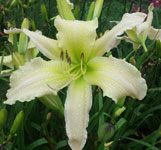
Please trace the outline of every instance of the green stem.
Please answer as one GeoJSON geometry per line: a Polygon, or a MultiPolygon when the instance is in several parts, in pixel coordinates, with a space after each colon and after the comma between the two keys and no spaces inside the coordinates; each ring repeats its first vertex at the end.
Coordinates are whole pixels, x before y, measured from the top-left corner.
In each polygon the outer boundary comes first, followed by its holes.
{"type": "Polygon", "coordinates": [[[149,51],[148,50],[145,44],[145,43],[146,42],[142,43],[142,45],[144,49],[145,52],[149,51]]]}
{"type": "Polygon", "coordinates": [[[126,56],[125,60],[127,61],[132,55],[135,51],[134,49],[133,51],[132,51],[126,56]]]}

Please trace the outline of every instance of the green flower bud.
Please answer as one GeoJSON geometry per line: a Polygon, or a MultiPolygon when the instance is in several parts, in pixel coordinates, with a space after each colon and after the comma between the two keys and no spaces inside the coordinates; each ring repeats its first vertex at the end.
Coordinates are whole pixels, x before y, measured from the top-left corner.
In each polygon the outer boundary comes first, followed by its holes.
{"type": "Polygon", "coordinates": [[[56,0],[59,14],[63,19],[70,20],[75,20],[74,16],[71,10],[71,5],[70,5],[68,0],[56,0]]]}
{"type": "Polygon", "coordinates": [[[12,1],[9,8],[11,9],[15,7],[18,3],[18,1],[16,0],[12,0],[12,1]]]}
{"type": "MultiPolygon", "coordinates": [[[[28,38],[23,32],[21,33],[20,34],[19,43],[18,50],[21,55],[25,55],[26,50],[28,45],[28,38]]],[[[29,29],[29,20],[26,18],[25,17],[22,23],[21,28],[22,29],[26,28],[29,29]]]]}
{"type": "Polygon", "coordinates": [[[79,15],[80,10],[80,6],[78,5],[76,5],[74,12],[74,16],[77,20],[79,15]]]}
{"type": "Polygon", "coordinates": [[[45,4],[41,4],[41,13],[44,20],[48,25],[48,23],[49,22],[47,10],[45,4]]]}
{"type": "Polygon", "coordinates": [[[36,31],[36,27],[35,22],[34,20],[31,20],[31,27],[33,31],[36,31]]]}
{"type": "Polygon", "coordinates": [[[134,65],[136,65],[136,61],[134,57],[135,56],[131,56],[129,60],[130,63],[134,65]]]}
{"type": "Polygon", "coordinates": [[[25,58],[17,52],[14,52],[12,55],[12,59],[14,64],[16,68],[19,68],[19,66],[23,66],[25,63],[25,58]]]}
{"type": "Polygon", "coordinates": [[[0,131],[1,131],[5,122],[7,117],[7,113],[6,109],[1,109],[0,112],[0,131]]]}
{"type": "Polygon", "coordinates": [[[106,142],[113,136],[115,132],[115,128],[112,124],[108,123],[104,123],[106,124],[103,124],[99,127],[98,132],[98,140],[102,142],[106,142]]]}
{"type": "Polygon", "coordinates": [[[124,98],[119,99],[117,103],[118,106],[121,107],[124,105],[126,98],[127,97],[122,97],[124,98]]]}
{"type": "Polygon", "coordinates": [[[25,17],[21,25],[21,29],[27,28],[28,30],[29,28],[29,20],[26,18],[25,17]]]}
{"type": "Polygon", "coordinates": [[[127,109],[123,106],[122,108],[119,108],[115,111],[114,116],[117,117],[118,117],[127,109]]]}
{"type": "Polygon", "coordinates": [[[95,2],[92,2],[89,9],[87,17],[86,21],[87,20],[92,20],[93,19],[93,15],[95,7],[95,2]]]}
{"type": "Polygon", "coordinates": [[[55,110],[60,112],[63,116],[64,114],[64,109],[61,101],[59,97],[60,96],[52,95],[45,95],[47,96],[40,97],[39,100],[45,105],[49,108],[50,108],[55,111],[55,110]]]}
{"type": "Polygon", "coordinates": [[[95,4],[95,7],[93,15],[93,19],[98,18],[99,18],[102,11],[102,7],[103,7],[104,0],[97,0],[95,4]]]}
{"type": "Polygon", "coordinates": [[[9,137],[8,135],[7,141],[9,141],[17,131],[20,127],[21,126],[24,119],[24,112],[22,111],[20,111],[16,117],[12,126],[10,130],[9,137]]]}
{"type": "Polygon", "coordinates": [[[29,6],[25,4],[24,3],[23,8],[25,8],[25,9],[29,8],[29,6]]]}

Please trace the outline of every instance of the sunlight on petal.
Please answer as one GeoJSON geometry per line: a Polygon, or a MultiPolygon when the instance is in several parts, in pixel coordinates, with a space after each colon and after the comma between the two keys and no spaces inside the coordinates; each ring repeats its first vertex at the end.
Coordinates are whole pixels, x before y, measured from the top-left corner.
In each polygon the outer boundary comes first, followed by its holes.
{"type": "Polygon", "coordinates": [[[8,100],[4,102],[7,104],[14,104],[17,100],[22,102],[26,101],[30,101],[36,97],[40,97],[48,94],[52,94],[52,93],[56,94],[57,91],[69,84],[70,80],[70,79],[69,75],[63,74],[62,75],[61,67],[61,63],[58,61],[44,61],[44,60],[40,58],[36,58],[31,61],[32,62],[27,63],[23,66],[19,67],[21,68],[13,73],[10,78],[10,84],[11,88],[8,90],[7,95],[8,100]]]}
{"type": "Polygon", "coordinates": [[[107,58],[99,57],[97,57],[90,61],[88,65],[89,68],[87,73],[84,77],[90,84],[99,86],[103,89],[104,95],[110,97],[116,102],[121,98],[125,96],[130,96],[134,98],[136,98],[140,100],[144,98],[146,94],[147,88],[145,80],[142,78],[140,72],[132,65],[123,60],[119,60],[111,56],[107,58]]]}
{"type": "Polygon", "coordinates": [[[87,137],[87,133],[86,129],[88,125],[89,117],[89,110],[91,109],[92,101],[92,93],[91,86],[89,85],[81,78],[71,83],[67,92],[67,96],[65,104],[65,112],[66,128],[67,134],[69,138],[69,144],[72,149],[73,150],[82,150],[83,146],[84,147],[87,137]]]}

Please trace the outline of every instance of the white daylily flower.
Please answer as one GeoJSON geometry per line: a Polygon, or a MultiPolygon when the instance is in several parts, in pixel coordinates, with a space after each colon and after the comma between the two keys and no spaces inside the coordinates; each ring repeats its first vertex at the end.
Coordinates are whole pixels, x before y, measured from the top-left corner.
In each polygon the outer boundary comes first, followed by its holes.
{"type": "Polygon", "coordinates": [[[147,50],[147,49],[145,45],[145,42],[148,36],[151,40],[160,40],[161,42],[161,30],[157,29],[156,29],[151,26],[153,18],[153,5],[152,3],[149,7],[149,10],[148,15],[146,21],[136,26],[131,30],[127,30],[127,32],[126,30],[127,36],[122,37],[127,41],[133,44],[134,51],[135,50],[136,50],[142,45],[144,48],[146,52],[147,50]]]}
{"type": "Polygon", "coordinates": [[[147,50],[145,46],[145,42],[149,33],[152,22],[153,16],[153,11],[152,13],[153,7],[152,3],[149,7],[149,10],[148,15],[146,21],[136,26],[131,30],[127,30],[126,33],[128,35],[123,38],[134,45],[133,46],[134,50],[137,50],[140,46],[141,45],[145,48],[146,52],[147,50]]]}
{"type": "Polygon", "coordinates": [[[125,14],[120,23],[119,23],[102,37],[96,40],[96,29],[98,25],[97,19],[90,21],[77,21],[79,20],[72,21],[61,19],[58,15],[55,20],[55,25],[58,31],[57,40],[54,40],[26,29],[20,30],[27,35],[41,52],[47,57],[53,60],[47,61],[40,58],[36,58],[22,66],[12,74],[10,79],[11,83],[10,84],[11,88],[7,92],[7,98],[6,104],[13,104],[17,101],[29,101],[36,97],[40,97],[52,93],[56,94],[56,92],[69,84],[65,106],[65,111],[66,129],[69,140],[69,144],[72,150],[82,150],[86,142],[87,137],[87,133],[86,129],[88,125],[89,117],[89,113],[92,103],[92,94],[91,85],[97,85],[102,88],[105,96],[109,96],[116,102],[122,97],[127,96],[131,96],[140,100],[144,98],[146,94],[147,88],[146,82],[141,76],[140,72],[133,66],[124,60],[117,59],[111,56],[107,58],[101,56],[106,52],[117,45],[117,36],[121,34],[128,29],[131,29],[144,21],[146,15],[142,13],[135,13],[133,14],[125,14]]]}

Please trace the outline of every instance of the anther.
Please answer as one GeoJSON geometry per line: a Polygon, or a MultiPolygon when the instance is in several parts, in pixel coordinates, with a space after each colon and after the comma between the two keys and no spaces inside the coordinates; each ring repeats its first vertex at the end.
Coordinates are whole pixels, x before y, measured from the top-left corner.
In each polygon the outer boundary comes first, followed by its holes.
{"type": "Polygon", "coordinates": [[[69,56],[67,50],[66,51],[66,58],[68,61],[69,56]]]}
{"type": "Polygon", "coordinates": [[[65,59],[64,58],[64,54],[62,50],[60,56],[61,60],[65,59]]]}
{"type": "Polygon", "coordinates": [[[71,59],[72,58],[68,57],[67,61],[69,64],[70,66],[71,64],[71,59]]]}
{"type": "Polygon", "coordinates": [[[81,60],[84,60],[84,53],[81,53],[81,60]]]}

